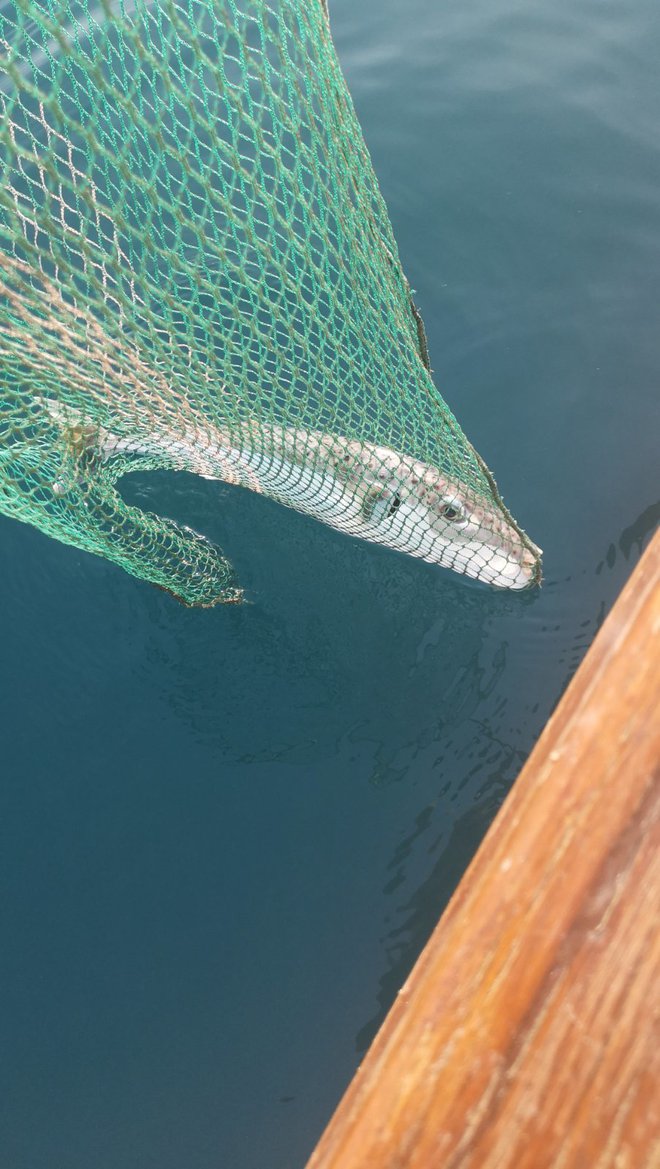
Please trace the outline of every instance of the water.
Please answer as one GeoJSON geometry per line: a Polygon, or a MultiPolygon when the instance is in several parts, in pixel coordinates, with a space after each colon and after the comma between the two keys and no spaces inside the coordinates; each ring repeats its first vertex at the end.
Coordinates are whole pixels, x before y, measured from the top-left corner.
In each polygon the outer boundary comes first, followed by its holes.
{"type": "Polygon", "coordinates": [[[0,522],[4,603],[0,615],[4,765],[0,796],[0,1048],[0,1164],[13,1169],[299,1169],[542,727],[656,524],[660,267],[660,84],[657,71],[660,31],[656,0],[535,0],[443,0],[332,0],[334,34],[426,326],[438,382],[474,443],[494,469],[509,506],[545,550],[546,584],[537,596],[500,595],[428,565],[353,541],[267,501],[186,476],[135,477],[130,498],[174,513],[225,544],[254,603],[243,608],[191,613],[115,569],[5,519],[0,522]]]}

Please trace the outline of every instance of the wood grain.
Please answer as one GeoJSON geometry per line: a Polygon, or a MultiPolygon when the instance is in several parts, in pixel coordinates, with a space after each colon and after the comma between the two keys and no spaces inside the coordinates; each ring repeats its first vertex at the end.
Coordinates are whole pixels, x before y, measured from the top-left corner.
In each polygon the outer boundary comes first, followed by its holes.
{"type": "Polygon", "coordinates": [[[312,1169],[660,1169],[660,532],[637,567],[549,723],[355,1077],[309,1163],[312,1169]]]}

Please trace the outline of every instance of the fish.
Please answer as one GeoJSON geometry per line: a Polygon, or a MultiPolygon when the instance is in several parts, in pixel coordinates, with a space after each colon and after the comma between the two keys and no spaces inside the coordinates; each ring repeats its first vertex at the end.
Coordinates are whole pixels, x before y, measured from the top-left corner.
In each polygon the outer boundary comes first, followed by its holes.
{"type": "Polygon", "coordinates": [[[344,533],[447,568],[500,589],[521,590],[540,583],[542,551],[517,527],[497,501],[478,496],[465,485],[434,466],[382,445],[295,427],[289,428],[262,421],[232,428],[231,433],[201,418],[190,416],[175,428],[167,419],[154,431],[144,430],[139,436],[123,435],[88,421],[83,413],[44,399],[45,410],[67,436],[72,452],[109,463],[115,458],[145,457],[163,468],[189,471],[207,479],[240,485],[308,515],[344,533]]]}

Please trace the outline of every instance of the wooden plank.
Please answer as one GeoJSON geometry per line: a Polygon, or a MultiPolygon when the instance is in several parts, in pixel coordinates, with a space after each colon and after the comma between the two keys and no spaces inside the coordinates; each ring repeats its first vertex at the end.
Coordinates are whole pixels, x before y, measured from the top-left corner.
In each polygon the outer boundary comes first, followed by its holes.
{"type": "Polygon", "coordinates": [[[653,1169],[660,1164],[660,540],[658,533],[634,572],[544,732],[372,1046],[309,1163],[308,1169],[653,1169]]]}

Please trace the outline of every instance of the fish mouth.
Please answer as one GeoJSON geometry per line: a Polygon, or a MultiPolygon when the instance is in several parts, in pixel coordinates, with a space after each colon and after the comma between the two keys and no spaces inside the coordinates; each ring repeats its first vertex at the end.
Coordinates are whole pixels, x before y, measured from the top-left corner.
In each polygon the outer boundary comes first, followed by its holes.
{"type": "Polygon", "coordinates": [[[506,550],[485,547],[478,553],[474,553],[465,568],[466,574],[498,588],[518,591],[540,585],[542,576],[542,550],[530,541],[526,541],[506,550]]]}

